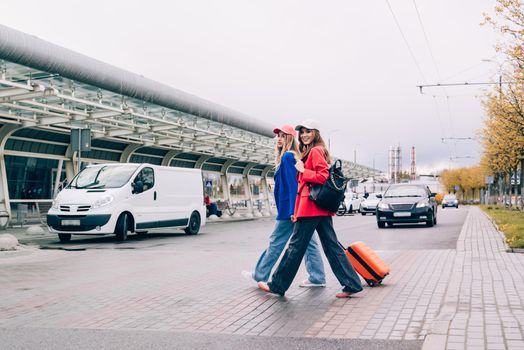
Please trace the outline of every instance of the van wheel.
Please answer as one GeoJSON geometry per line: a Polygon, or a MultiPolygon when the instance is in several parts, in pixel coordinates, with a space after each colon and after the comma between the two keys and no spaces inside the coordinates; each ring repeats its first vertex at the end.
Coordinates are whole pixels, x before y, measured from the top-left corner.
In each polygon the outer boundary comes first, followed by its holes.
{"type": "Polygon", "coordinates": [[[58,235],[60,242],[65,243],[70,242],[71,238],[72,235],[70,234],[58,234],[58,235]]]}
{"type": "Polygon", "coordinates": [[[198,234],[200,227],[201,222],[200,215],[198,212],[194,211],[191,215],[188,225],[184,230],[188,235],[194,235],[198,234]]]}
{"type": "Polygon", "coordinates": [[[119,241],[125,241],[127,238],[128,226],[128,222],[127,215],[128,214],[125,213],[121,214],[117,221],[114,234],[115,232],[116,240],[119,241]]]}

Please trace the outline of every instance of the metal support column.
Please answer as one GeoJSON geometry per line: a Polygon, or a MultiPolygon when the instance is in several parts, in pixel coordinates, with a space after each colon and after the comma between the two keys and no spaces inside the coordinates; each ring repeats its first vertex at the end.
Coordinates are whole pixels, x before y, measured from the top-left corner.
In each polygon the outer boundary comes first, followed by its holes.
{"type": "Polygon", "coordinates": [[[273,166],[266,166],[262,172],[261,177],[261,184],[262,190],[264,194],[264,200],[266,209],[263,213],[264,216],[268,216],[273,215],[273,211],[271,207],[270,200],[270,195],[269,188],[267,182],[267,174],[268,174],[270,170],[274,168],[273,166]]]}
{"type": "Polygon", "coordinates": [[[7,174],[4,153],[5,155],[5,146],[8,138],[17,130],[21,128],[18,124],[6,124],[0,128],[0,216],[4,215],[8,215],[8,219],[12,217],[11,212],[10,200],[8,187],[7,174]]]}
{"type": "MultiPolygon", "coordinates": [[[[222,164],[220,178],[221,176],[222,191],[224,195],[224,200],[228,202],[230,206],[231,204],[232,206],[230,190],[227,176],[227,172],[230,166],[236,162],[235,160],[228,160],[223,165],[222,164]]],[[[228,216],[227,212],[223,212],[223,216],[228,216]]]]}
{"type": "Polygon", "coordinates": [[[243,171],[243,175],[242,180],[244,188],[244,192],[248,195],[247,202],[247,210],[246,217],[261,216],[261,213],[257,211],[255,212],[253,204],[253,197],[249,183],[249,173],[252,168],[258,164],[254,163],[248,163],[245,167],[243,171]]]}
{"type": "Polygon", "coordinates": [[[54,199],[58,193],[59,189],[62,171],[64,161],[61,158],[58,162],[57,172],[56,174],[53,191],[53,193],[52,195],[54,199]]]}

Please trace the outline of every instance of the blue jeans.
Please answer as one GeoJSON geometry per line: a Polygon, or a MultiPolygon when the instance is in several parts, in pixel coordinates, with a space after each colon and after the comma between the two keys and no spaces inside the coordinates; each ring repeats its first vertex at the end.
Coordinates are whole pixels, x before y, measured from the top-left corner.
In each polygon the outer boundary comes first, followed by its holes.
{"type": "MultiPolygon", "coordinates": [[[[290,220],[277,220],[273,231],[270,237],[270,243],[268,248],[263,252],[258,261],[254,272],[253,277],[257,282],[262,281],[268,281],[271,271],[285,247],[293,231],[294,223],[290,220]]],[[[309,281],[313,283],[325,284],[325,275],[324,268],[317,240],[313,235],[308,243],[305,255],[305,261],[306,269],[309,275],[309,281]]]]}
{"type": "Polygon", "coordinates": [[[362,290],[360,279],[346,256],[343,249],[338,242],[336,234],[333,228],[332,220],[332,216],[319,216],[315,217],[300,217],[295,224],[293,233],[286,251],[280,263],[272,277],[272,281],[267,284],[273,293],[284,295],[291,284],[298,270],[302,258],[308,249],[307,245],[316,229],[317,231],[325,253],[331,268],[336,277],[343,287],[343,291],[351,293],[356,293],[362,290]]]}

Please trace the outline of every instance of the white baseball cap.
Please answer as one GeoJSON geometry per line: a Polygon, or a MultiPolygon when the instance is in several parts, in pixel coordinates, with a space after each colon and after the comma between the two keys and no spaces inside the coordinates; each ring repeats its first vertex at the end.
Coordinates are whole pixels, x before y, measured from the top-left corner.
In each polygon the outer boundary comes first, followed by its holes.
{"type": "Polygon", "coordinates": [[[311,130],[316,129],[314,130],[320,131],[320,125],[316,120],[312,119],[306,119],[301,123],[296,126],[295,129],[299,131],[301,128],[305,128],[311,130]]]}

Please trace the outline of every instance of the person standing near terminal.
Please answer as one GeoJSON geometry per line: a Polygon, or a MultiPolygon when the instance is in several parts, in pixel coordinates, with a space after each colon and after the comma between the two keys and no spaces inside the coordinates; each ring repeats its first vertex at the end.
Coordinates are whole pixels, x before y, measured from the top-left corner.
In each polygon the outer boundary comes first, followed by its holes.
{"type": "MultiPolygon", "coordinates": [[[[278,135],[275,152],[276,171],[274,177],[275,182],[274,189],[274,195],[277,208],[276,224],[270,238],[269,247],[261,254],[254,271],[242,271],[242,275],[257,282],[264,282],[268,281],[271,271],[281,254],[293,231],[293,225],[292,217],[294,212],[297,189],[297,172],[295,166],[299,153],[296,141],[296,131],[291,125],[285,125],[280,128],[275,128],[274,133],[278,135]]],[[[310,235],[310,240],[304,245],[305,253],[305,263],[309,278],[301,283],[300,287],[324,287],[326,282],[322,259],[316,239],[310,235]]]]}
{"type": "Polygon", "coordinates": [[[309,119],[296,127],[299,132],[299,148],[302,158],[295,166],[299,173],[298,178],[298,193],[295,206],[294,217],[296,221],[289,245],[280,263],[272,277],[271,283],[258,282],[259,288],[267,292],[278,294],[283,296],[291,284],[298,270],[301,261],[306,251],[309,242],[315,230],[317,230],[322,246],[332,270],[344,289],[335,296],[339,298],[346,298],[362,290],[360,279],[351,265],[338,241],[333,225],[332,218],[334,214],[317,206],[315,202],[309,199],[309,184],[325,184],[329,174],[329,153],[319,131],[319,124],[314,120],[309,119]]]}

